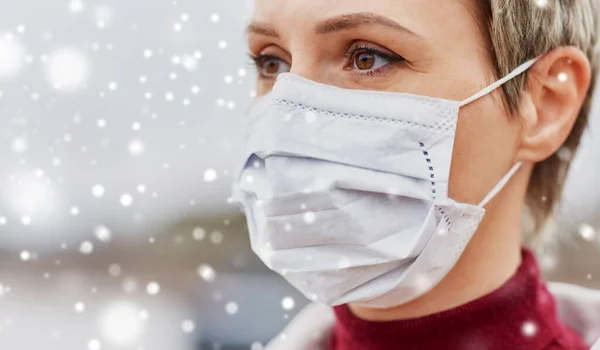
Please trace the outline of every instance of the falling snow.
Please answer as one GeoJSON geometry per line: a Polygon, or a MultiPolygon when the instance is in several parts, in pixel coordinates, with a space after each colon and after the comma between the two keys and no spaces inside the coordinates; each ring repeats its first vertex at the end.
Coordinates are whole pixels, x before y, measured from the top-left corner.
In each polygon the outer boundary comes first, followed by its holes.
{"type": "Polygon", "coordinates": [[[21,70],[25,62],[25,50],[19,39],[11,33],[0,33],[0,80],[11,78],[17,75],[21,70]]]}
{"type": "Polygon", "coordinates": [[[205,264],[199,266],[197,270],[198,274],[204,281],[209,282],[214,282],[216,278],[216,273],[214,269],[209,265],[205,264]]]}
{"type": "Polygon", "coordinates": [[[100,326],[103,336],[116,345],[124,347],[133,345],[142,333],[144,329],[143,321],[140,317],[140,311],[137,305],[131,302],[115,302],[106,308],[100,318],[100,326]]]}
{"type": "MultiPolygon", "coordinates": [[[[20,316],[3,313],[0,322],[0,346],[10,331],[24,332],[28,313],[37,320],[29,325],[40,331],[44,342],[69,343],[69,348],[95,350],[118,348],[149,350],[158,337],[191,344],[204,334],[203,322],[225,325],[246,313],[264,312],[265,323],[287,320],[302,306],[303,300],[288,295],[289,289],[276,290],[267,301],[248,303],[246,283],[264,283],[245,273],[252,260],[249,246],[244,252],[237,245],[245,231],[242,217],[224,204],[234,175],[233,160],[243,139],[243,111],[257,95],[254,72],[244,64],[240,36],[229,23],[246,22],[249,14],[241,12],[239,4],[227,6],[217,2],[209,9],[199,1],[195,9],[178,0],[157,4],[156,16],[128,10],[128,4],[82,0],[65,0],[55,10],[22,18],[15,16],[0,35],[0,97],[3,105],[2,134],[4,176],[0,181],[0,225],[7,237],[5,264],[15,264],[14,273],[33,287],[6,275],[0,283],[0,298],[18,312],[20,316]],[[59,315],[44,324],[44,314],[59,315]],[[80,328],[80,337],[68,331],[80,328]],[[58,321],[63,315],[74,323],[58,321]],[[27,306],[19,306],[19,300],[27,300],[27,306]]],[[[276,225],[286,236],[304,232],[325,219],[309,201],[298,208],[302,221],[292,224],[283,220],[276,225]]],[[[594,246],[598,240],[596,222],[574,224],[572,232],[578,243],[594,246]]],[[[556,253],[539,253],[538,260],[544,270],[558,271],[564,265],[556,253]]],[[[268,171],[263,160],[252,163],[255,173],[242,178],[248,186],[262,183],[259,174],[268,171]]],[[[524,337],[534,338],[539,330],[535,322],[527,321],[518,326],[524,337]]],[[[572,274],[590,284],[597,282],[595,270],[590,267],[572,274]]],[[[575,159],[575,152],[563,146],[556,155],[566,163],[575,159]]],[[[340,257],[333,261],[334,267],[347,270],[352,264],[351,259],[340,257]]],[[[301,115],[306,123],[317,123],[318,114],[310,112],[301,115]]],[[[569,83],[569,73],[557,71],[555,78],[559,83],[569,83]]],[[[428,289],[432,281],[424,277],[417,279],[417,288],[428,289]]],[[[262,342],[244,343],[245,349],[264,350],[262,342]]],[[[546,0],[530,0],[542,8],[551,9],[553,4],[546,0]]],[[[435,233],[450,240],[452,233],[442,226],[435,233]]],[[[317,256],[308,254],[303,259],[315,262],[317,256]]],[[[229,345],[214,343],[214,349],[229,345]]],[[[273,255],[272,246],[265,256],[273,255]]]]}
{"type": "Polygon", "coordinates": [[[303,217],[304,221],[308,224],[312,224],[315,222],[316,218],[316,214],[313,212],[308,211],[310,212],[304,212],[303,217]]]}
{"type": "Polygon", "coordinates": [[[27,261],[31,258],[31,254],[27,251],[23,251],[20,253],[20,257],[22,261],[27,261]]]}
{"type": "Polygon", "coordinates": [[[193,72],[197,70],[199,65],[198,60],[199,59],[192,55],[184,55],[181,61],[182,66],[189,72],[193,72]]]}
{"type": "Polygon", "coordinates": [[[127,193],[120,196],[120,202],[123,207],[130,207],[133,203],[133,196],[127,193]]]}
{"type": "Polygon", "coordinates": [[[295,302],[293,298],[291,297],[284,297],[281,303],[283,309],[286,310],[291,310],[294,308],[295,304],[295,302]]]}
{"type": "Polygon", "coordinates": [[[78,313],[83,313],[81,312],[85,311],[85,304],[82,302],[77,302],[74,306],[75,311],[78,313]]]}
{"type": "Polygon", "coordinates": [[[109,23],[110,24],[113,18],[113,12],[111,8],[107,6],[99,6],[95,8],[94,14],[96,21],[97,26],[101,29],[106,27],[109,23]]]}
{"type": "Polygon", "coordinates": [[[207,169],[204,174],[204,180],[207,182],[214,182],[217,178],[217,172],[213,169],[207,169]]]}
{"type": "Polygon", "coordinates": [[[64,47],[55,50],[50,55],[49,61],[46,65],[46,77],[48,82],[54,89],[64,91],[75,91],[82,88],[89,78],[91,73],[91,65],[88,59],[82,51],[77,48],[71,47],[64,47]]]}
{"type": "Polygon", "coordinates": [[[24,153],[28,148],[28,144],[26,140],[22,138],[16,138],[12,140],[11,146],[13,151],[17,153],[24,153]]]}
{"type": "Polygon", "coordinates": [[[160,291],[160,287],[158,283],[154,282],[149,282],[146,288],[147,293],[151,295],[157,295],[160,291]]]}
{"type": "Polygon", "coordinates": [[[210,241],[214,244],[221,244],[223,241],[224,237],[222,232],[218,231],[215,231],[211,233],[210,237],[210,241]]]}
{"type": "Polygon", "coordinates": [[[88,342],[88,350],[101,350],[101,345],[100,341],[96,339],[93,339],[88,342]]]}
{"type": "Polygon", "coordinates": [[[560,73],[559,73],[557,77],[558,81],[563,83],[567,81],[568,79],[568,75],[566,73],[562,72],[560,73]]]}
{"type": "Polygon", "coordinates": [[[203,241],[206,236],[206,232],[203,228],[199,227],[195,227],[192,233],[193,238],[197,241],[203,241]]]}
{"type": "Polygon", "coordinates": [[[140,310],[139,314],[138,315],[139,319],[142,320],[147,320],[149,316],[149,315],[147,310],[140,310]]]}
{"type": "Polygon", "coordinates": [[[186,333],[190,333],[194,331],[195,327],[195,325],[193,321],[189,320],[185,320],[184,322],[183,320],[181,327],[183,332],[186,333]]]}
{"type": "Polygon", "coordinates": [[[93,196],[98,198],[104,196],[105,192],[105,190],[103,186],[101,185],[94,185],[92,188],[92,192],[93,196]]]}
{"type": "Polygon", "coordinates": [[[597,233],[595,228],[592,226],[588,224],[581,224],[579,227],[579,233],[582,238],[587,241],[594,241],[596,238],[597,233]]]}
{"type": "Polygon", "coordinates": [[[136,279],[131,277],[128,277],[122,280],[122,286],[123,290],[127,293],[135,293],[138,289],[138,283],[136,279]]]}
{"type": "Polygon", "coordinates": [[[105,226],[101,225],[97,226],[96,226],[94,230],[94,234],[98,240],[99,240],[106,243],[110,241],[112,237],[112,234],[109,228],[105,226]]]}
{"type": "Polygon", "coordinates": [[[32,221],[32,218],[29,216],[23,216],[21,219],[21,221],[24,226],[28,226],[31,225],[32,221]]]}
{"type": "Polygon", "coordinates": [[[111,276],[114,277],[119,277],[121,274],[122,270],[120,265],[116,264],[111,264],[109,267],[108,271],[111,276]]]}
{"type": "Polygon", "coordinates": [[[239,308],[237,303],[232,301],[226,304],[225,309],[228,314],[233,315],[237,313],[239,308]]]}
{"type": "Polygon", "coordinates": [[[138,156],[142,155],[145,151],[145,144],[142,140],[138,139],[135,139],[130,141],[128,147],[129,153],[133,156],[138,156]]]}
{"type": "Polygon", "coordinates": [[[534,322],[530,321],[526,321],[522,326],[521,330],[524,336],[528,337],[532,337],[536,335],[537,331],[537,326],[534,322]]]}
{"type": "Polygon", "coordinates": [[[79,13],[83,11],[85,6],[82,0],[70,0],[69,3],[69,10],[74,13],[79,13]]]}
{"type": "Polygon", "coordinates": [[[80,244],[79,249],[80,253],[85,254],[87,255],[92,253],[94,249],[93,243],[92,243],[89,241],[85,241],[80,244]]]}

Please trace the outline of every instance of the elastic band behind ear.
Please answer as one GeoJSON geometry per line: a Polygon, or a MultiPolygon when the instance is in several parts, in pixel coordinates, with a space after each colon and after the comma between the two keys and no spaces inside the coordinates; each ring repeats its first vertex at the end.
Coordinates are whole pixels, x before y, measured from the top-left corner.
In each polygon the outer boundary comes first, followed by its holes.
{"type": "Polygon", "coordinates": [[[524,63],[518,67],[506,76],[485,88],[474,95],[465,100],[460,103],[460,108],[482,97],[487,95],[506,83],[511,80],[518,76],[530,68],[539,58],[534,58],[524,63]]]}
{"type": "Polygon", "coordinates": [[[516,164],[511,169],[499,182],[490,192],[477,206],[482,208],[501,191],[519,169],[520,169],[524,163],[520,162],[516,164]]]}

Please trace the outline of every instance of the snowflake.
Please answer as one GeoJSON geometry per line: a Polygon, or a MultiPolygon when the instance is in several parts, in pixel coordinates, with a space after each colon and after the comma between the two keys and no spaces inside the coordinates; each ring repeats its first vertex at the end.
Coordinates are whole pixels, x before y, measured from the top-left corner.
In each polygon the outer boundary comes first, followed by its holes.
{"type": "Polygon", "coordinates": [[[235,314],[237,313],[239,308],[237,303],[232,301],[231,301],[227,303],[225,307],[227,313],[231,315],[235,314]]]}
{"type": "Polygon", "coordinates": [[[284,297],[281,304],[283,309],[286,310],[291,310],[294,308],[295,304],[295,302],[293,298],[291,297],[284,297]]]}

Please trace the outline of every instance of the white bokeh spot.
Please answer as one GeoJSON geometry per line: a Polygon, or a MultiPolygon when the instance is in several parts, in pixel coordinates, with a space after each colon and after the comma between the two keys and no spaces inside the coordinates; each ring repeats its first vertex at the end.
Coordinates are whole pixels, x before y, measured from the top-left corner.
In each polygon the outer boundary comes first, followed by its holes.
{"type": "Polygon", "coordinates": [[[18,74],[21,70],[25,63],[25,50],[19,39],[11,33],[0,33],[0,80],[11,78],[18,74]]]}
{"type": "Polygon", "coordinates": [[[139,316],[139,310],[135,304],[128,302],[117,302],[107,307],[101,316],[100,320],[100,324],[103,336],[114,345],[121,346],[129,346],[135,344],[139,339],[143,331],[143,324],[139,316]]]}
{"type": "Polygon", "coordinates": [[[47,80],[51,86],[57,90],[71,92],[81,89],[87,82],[91,73],[91,66],[87,57],[81,50],[73,47],[63,47],[57,49],[50,54],[48,61],[45,66],[46,76],[47,80]]]}

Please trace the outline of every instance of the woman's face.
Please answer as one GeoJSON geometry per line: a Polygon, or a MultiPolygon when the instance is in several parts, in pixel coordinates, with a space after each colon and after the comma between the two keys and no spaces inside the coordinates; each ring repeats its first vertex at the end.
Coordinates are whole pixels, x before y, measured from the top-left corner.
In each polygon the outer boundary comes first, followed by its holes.
{"type": "MultiPolygon", "coordinates": [[[[290,72],[318,82],[343,88],[403,92],[460,101],[469,97],[494,81],[488,50],[489,45],[477,20],[477,8],[468,0],[256,0],[255,15],[249,29],[249,49],[257,64],[258,72],[257,92],[260,96],[271,89],[279,73],[290,72]]],[[[515,118],[510,118],[503,107],[499,91],[461,108],[452,163],[450,182],[450,198],[470,203],[478,203],[515,162],[515,155],[519,140],[519,125],[515,118]]]]}

